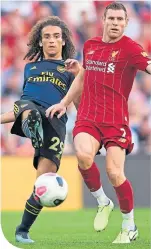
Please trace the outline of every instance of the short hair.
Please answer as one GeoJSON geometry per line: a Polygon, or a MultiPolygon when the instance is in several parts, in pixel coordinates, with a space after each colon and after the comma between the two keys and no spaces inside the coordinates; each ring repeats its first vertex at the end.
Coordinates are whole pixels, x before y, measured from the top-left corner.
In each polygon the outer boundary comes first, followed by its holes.
{"type": "Polygon", "coordinates": [[[59,17],[55,16],[50,16],[38,21],[33,27],[30,33],[29,34],[29,41],[27,45],[29,48],[27,53],[24,58],[25,59],[29,59],[30,61],[34,59],[36,61],[40,59],[41,60],[44,58],[43,49],[39,44],[42,38],[41,36],[41,32],[43,28],[50,25],[53,26],[57,26],[61,28],[62,32],[62,38],[65,42],[65,44],[62,49],[62,58],[65,60],[69,58],[74,58],[75,52],[75,47],[72,40],[72,34],[68,27],[59,17]]]}
{"type": "Polygon", "coordinates": [[[104,17],[106,17],[107,12],[109,9],[116,10],[123,10],[125,13],[126,18],[127,16],[127,11],[125,7],[122,3],[118,2],[114,2],[106,6],[104,13],[104,17]]]}

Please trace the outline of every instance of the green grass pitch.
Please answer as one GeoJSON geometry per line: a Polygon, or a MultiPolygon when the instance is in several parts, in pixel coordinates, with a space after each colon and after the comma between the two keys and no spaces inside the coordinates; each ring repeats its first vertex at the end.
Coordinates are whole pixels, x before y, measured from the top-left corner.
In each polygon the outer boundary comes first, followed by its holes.
{"type": "Polygon", "coordinates": [[[95,216],[96,210],[94,209],[83,209],[79,211],[50,212],[44,211],[42,212],[33,226],[30,233],[32,239],[35,240],[35,244],[29,245],[23,245],[14,241],[14,232],[15,228],[19,223],[21,219],[21,212],[2,212],[1,219],[2,226],[3,232],[7,240],[12,244],[20,248],[35,249],[112,249],[150,249],[150,213],[149,209],[135,209],[135,218],[139,231],[139,238],[132,243],[127,245],[125,244],[122,245],[112,244],[112,242],[120,231],[121,223],[122,219],[119,210],[115,209],[112,213],[108,226],[104,232],[98,233],[94,231],[93,226],[93,220],[95,216]]]}

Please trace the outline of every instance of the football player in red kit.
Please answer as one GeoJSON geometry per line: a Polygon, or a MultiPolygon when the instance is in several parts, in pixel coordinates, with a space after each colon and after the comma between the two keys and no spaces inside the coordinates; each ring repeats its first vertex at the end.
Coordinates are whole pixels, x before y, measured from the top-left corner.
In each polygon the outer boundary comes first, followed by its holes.
{"type": "Polygon", "coordinates": [[[76,78],[67,94],[60,103],[47,109],[46,116],[53,116],[55,112],[58,112],[58,119],[66,112],[66,108],[76,96],[81,97],[77,115],[77,118],[73,132],[75,149],[79,165],[79,169],[84,180],[91,193],[98,200],[98,211],[94,221],[94,229],[97,231],[103,231],[107,225],[110,214],[114,207],[113,203],[105,194],[103,190],[100,178],[100,173],[94,161],[94,158],[100,148],[104,146],[106,150],[106,169],[108,177],[115,190],[119,204],[123,219],[121,231],[113,243],[129,243],[137,238],[138,234],[138,230],[134,221],[134,213],[133,192],[131,184],[125,175],[124,170],[125,155],[130,153],[133,148],[131,137],[131,132],[129,126],[128,99],[137,70],[141,70],[151,74],[151,61],[141,46],[131,39],[123,34],[128,22],[127,10],[123,4],[114,2],[107,6],[104,13],[103,22],[104,28],[102,37],[95,37],[85,42],[83,53],[83,67],[76,78]]]}

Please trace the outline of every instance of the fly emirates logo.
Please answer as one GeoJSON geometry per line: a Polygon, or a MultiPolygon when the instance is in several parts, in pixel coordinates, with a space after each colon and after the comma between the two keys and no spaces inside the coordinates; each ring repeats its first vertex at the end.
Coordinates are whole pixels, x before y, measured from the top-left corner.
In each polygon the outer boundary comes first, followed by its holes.
{"type": "Polygon", "coordinates": [[[104,62],[93,60],[87,60],[86,63],[86,70],[95,71],[97,71],[107,73],[112,73],[112,75],[115,71],[115,64],[113,63],[104,62]]]}

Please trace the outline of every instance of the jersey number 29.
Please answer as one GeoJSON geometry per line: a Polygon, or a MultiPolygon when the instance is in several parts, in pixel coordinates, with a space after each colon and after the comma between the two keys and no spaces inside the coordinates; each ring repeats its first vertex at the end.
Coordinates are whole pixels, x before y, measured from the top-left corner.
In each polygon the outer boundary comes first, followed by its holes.
{"type": "Polygon", "coordinates": [[[61,155],[62,155],[64,146],[64,143],[61,141],[60,140],[58,137],[54,137],[50,140],[54,143],[48,148],[57,152],[61,155]]]}

